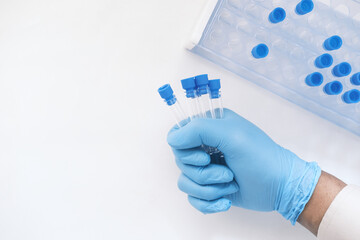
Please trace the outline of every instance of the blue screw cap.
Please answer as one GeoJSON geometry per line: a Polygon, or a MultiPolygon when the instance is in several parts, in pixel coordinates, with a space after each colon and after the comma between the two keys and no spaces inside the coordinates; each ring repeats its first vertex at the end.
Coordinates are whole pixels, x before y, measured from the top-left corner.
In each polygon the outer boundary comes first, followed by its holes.
{"type": "Polygon", "coordinates": [[[326,68],[330,67],[333,63],[333,57],[329,54],[324,54],[322,55],[317,58],[316,58],[315,62],[315,66],[322,69],[322,68],[326,68]]]}
{"type": "Polygon", "coordinates": [[[331,82],[325,85],[324,90],[325,93],[329,95],[336,95],[340,94],[343,90],[343,85],[338,81],[334,81],[332,82],[331,82]]]}
{"type": "Polygon", "coordinates": [[[275,8],[269,15],[269,21],[272,23],[276,24],[282,22],[286,17],[286,12],[283,8],[277,7],[279,8],[275,8]]]}
{"type": "Polygon", "coordinates": [[[351,65],[349,63],[345,62],[344,62],[342,63],[341,63],[335,66],[332,71],[333,75],[337,77],[343,77],[347,76],[351,73],[352,69],[351,65]]]}
{"type": "Polygon", "coordinates": [[[339,36],[336,35],[331,37],[327,39],[326,39],[323,45],[324,49],[330,51],[337,50],[341,48],[343,43],[342,38],[339,36]]]}
{"type": "Polygon", "coordinates": [[[356,89],[354,89],[349,91],[348,91],[343,94],[342,98],[344,102],[348,104],[352,104],[359,103],[360,101],[360,91],[356,89]]]}
{"type": "Polygon", "coordinates": [[[322,74],[318,72],[314,72],[316,73],[313,73],[307,76],[305,81],[307,85],[312,87],[316,87],[320,86],[323,82],[323,78],[324,79],[322,74]]]}
{"type": "Polygon", "coordinates": [[[299,15],[304,15],[310,13],[314,8],[314,4],[312,0],[303,0],[298,4],[297,4],[295,12],[299,15]]]}
{"type": "Polygon", "coordinates": [[[197,88],[199,97],[200,96],[204,95],[208,93],[208,85],[209,83],[208,76],[207,74],[203,74],[195,77],[195,81],[198,89],[197,88]]]}
{"type": "Polygon", "coordinates": [[[215,80],[211,80],[210,79],[209,84],[210,91],[219,91],[221,88],[221,84],[220,79],[213,79],[215,80]]]}
{"type": "Polygon", "coordinates": [[[206,86],[207,86],[209,82],[208,78],[208,74],[202,74],[204,75],[199,75],[195,77],[195,80],[197,87],[206,86]]]}
{"type": "Polygon", "coordinates": [[[263,44],[260,44],[256,46],[252,49],[252,53],[253,57],[257,59],[264,58],[268,55],[269,51],[269,47],[268,49],[267,45],[263,44]]]}
{"type": "Polygon", "coordinates": [[[219,98],[220,96],[220,92],[218,91],[222,88],[221,87],[220,79],[216,79],[214,80],[210,80],[209,82],[209,86],[212,99],[213,98],[219,98]]]}
{"type": "Polygon", "coordinates": [[[181,83],[184,90],[192,90],[196,89],[196,85],[195,78],[193,77],[191,78],[189,78],[181,80],[181,83]]]}
{"type": "Polygon", "coordinates": [[[161,97],[162,98],[164,99],[166,103],[170,106],[176,103],[176,99],[172,88],[171,88],[170,84],[165,84],[165,85],[159,88],[158,91],[161,97]]]}
{"type": "Polygon", "coordinates": [[[195,78],[193,77],[191,78],[189,78],[181,80],[181,83],[184,90],[186,90],[186,97],[189,98],[195,98],[196,96],[195,92],[196,86],[195,78]]]}
{"type": "Polygon", "coordinates": [[[360,86],[360,72],[355,74],[351,77],[351,82],[353,85],[360,86]]]}

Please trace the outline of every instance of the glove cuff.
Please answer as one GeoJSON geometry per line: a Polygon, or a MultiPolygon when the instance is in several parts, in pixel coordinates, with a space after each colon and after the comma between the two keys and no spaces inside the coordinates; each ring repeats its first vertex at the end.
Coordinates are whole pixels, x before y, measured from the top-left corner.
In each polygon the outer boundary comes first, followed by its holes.
{"type": "Polygon", "coordinates": [[[321,169],[316,162],[306,162],[298,158],[295,154],[291,153],[295,159],[294,160],[294,165],[291,173],[289,179],[284,187],[278,210],[280,214],[294,225],[310,199],[314,191],[320,177],[321,173],[321,169]]]}

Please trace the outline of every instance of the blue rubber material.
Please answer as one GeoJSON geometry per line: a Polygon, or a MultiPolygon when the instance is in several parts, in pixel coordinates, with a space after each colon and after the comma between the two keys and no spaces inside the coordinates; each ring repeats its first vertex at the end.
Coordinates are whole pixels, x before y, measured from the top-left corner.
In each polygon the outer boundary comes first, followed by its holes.
{"type": "Polygon", "coordinates": [[[344,102],[348,104],[352,104],[359,103],[360,101],[360,91],[356,89],[354,89],[344,93],[342,98],[344,102]]]}
{"type": "Polygon", "coordinates": [[[302,0],[296,7],[296,13],[299,15],[304,15],[309,13],[314,10],[314,5],[313,1],[309,0],[302,0]]]}
{"type": "Polygon", "coordinates": [[[331,66],[333,63],[333,57],[329,54],[324,54],[322,55],[317,58],[316,58],[315,62],[315,66],[321,69],[323,68],[327,68],[331,66]]]}
{"type": "Polygon", "coordinates": [[[330,51],[337,50],[341,48],[343,43],[342,38],[339,36],[336,35],[331,37],[327,39],[326,39],[323,45],[324,49],[330,51]]]}
{"type": "Polygon", "coordinates": [[[329,95],[339,95],[343,90],[343,85],[338,81],[335,81],[331,82],[325,85],[324,90],[325,93],[329,95]]]}
{"type": "Polygon", "coordinates": [[[269,53],[269,49],[266,44],[260,44],[256,46],[252,49],[252,54],[254,58],[258,59],[265,58],[269,53]]]}
{"type": "Polygon", "coordinates": [[[360,86],[360,72],[355,74],[351,77],[351,82],[353,85],[360,86]]]}
{"type": "Polygon", "coordinates": [[[349,63],[345,62],[344,62],[342,63],[341,63],[335,66],[332,71],[333,75],[337,77],[343,77],[347,76],[351,73],[352,69],[351,65],[349,63]]]}
{"type": "Polygon", "coordinates": [[[323,75],[320,73],[318,72],[314,72],[316,73],[313,73],[307,76],[305,81],[308,86],[315,87],[321,86],[323,82],[323,75]]]}
{"type": "Polygon", "coordinates": [[[269,21],[272,23],[276,24],[282,22],[286,17],[286,12],[283,8],[277,7],[279,8],[275,8],[269,15],[269,21]]]}
{"type": "Polygon", "coordinates": [[[176,103],[176,98],[174,94],[173,90],[170,85],[171,84],[165,84],[165,85],[159,88],[158,91],[162,99],[163,98],[166,102],[169,106],[170,106],[176,103]]]}

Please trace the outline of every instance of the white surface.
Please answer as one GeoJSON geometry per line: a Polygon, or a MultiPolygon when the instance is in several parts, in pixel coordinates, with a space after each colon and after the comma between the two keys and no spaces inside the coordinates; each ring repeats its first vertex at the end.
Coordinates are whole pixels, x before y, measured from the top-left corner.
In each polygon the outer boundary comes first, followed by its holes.
{"type": "Polygon", "coordinates": [[[253,239],[315,239],[300,226],[293,227],[276,213],[257,213],[234,208],[228,213],[205,216],[197,212],[187,203],[186,196],[177,190],[176,183],[179,172],[166,142],[166,133],[172,125],[172,119],[156,91],[161,84],[171,82],[179,91],[181,78],[203,73],[223,79],[225,104],[261,127],[282,145],[289,148],[306,160],[319,162],[323,168],[349,182],[360,185],[360,138],[242,79],[184,50],[183,46],[201,12],[205,1],[181,0],[137,0],[66,0],[62,1],[28,0],[4,1],[0,2],[0,240],[82,239],[202,239],[206,240],[253,239]]]}

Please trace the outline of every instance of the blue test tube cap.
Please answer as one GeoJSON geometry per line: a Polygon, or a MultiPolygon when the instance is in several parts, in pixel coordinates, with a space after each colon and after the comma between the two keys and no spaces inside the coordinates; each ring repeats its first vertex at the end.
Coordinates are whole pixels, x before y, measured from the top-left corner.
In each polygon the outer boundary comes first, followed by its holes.
{"type": "Polygon", "coordinates": [[[360,72],[355,74],[351,77],[351,82],[353,85],[360,86],[360,72]]]}
{"type": "Polygon", "coordinates": [[[158,89],[158,91],[162,99],[164,99],[166,103],[170,106],[176,103],[176,99],[172,88],[171,88],[170,84],[166,84],[164,85],[158,89]]]}
{"type": "Polygon", "coordinates": [[[322,74],[318,72],[314,72],[316,73],[313,73],[307,76],[305,81],[307,85],[313,87],[317,87],[321,85],[322,85],[323,82],[323,78],[324,79],[322,74]]]}
{"type": "Polygon", "coordinates": [[[204,75],[199,75],[195,77],[195,80],[197,87],[206,86],[209,84],[208,74],[202,74],[204,75]]]}
{"type": "Polygon", "coordinates": [[[215,80],[210,80],[209,83],[209,88],[211,93],[211,97],[214,98],[219,98],[220,96],[219,90],[221,89],[221,84],[220,79],[213,79],[215,80]]]}
{"type": "Polygon", "coordinates": [[[344,63],[341,63],[335,66],[332,71],[333,75],[337,77],[343,77],[347,76],[351,73],[352,69],[351,65],[347,62],[342,62],[344,63]]]}
{"type": "Polygon", "coordinates": [[[277,8],[275,8],[269,15],[269,21],[272,23],[276,24],[282,22],[286,17],[286,12],[283,8],[279,7],[277,8]]]}
{"type": "Polygon", "coordinates": [[[208,93],[208,85],[209,83],[208,74],[202,74],[204,75],[199,75],[195,77],[195,81],[197,86],[198,93],[200,96],[208,93]]]}
{"type": "Polygon", "coordinates": [[[325,85],[324,90],[325,93],[329,95],[338,95],[343,91],[343,87],[342,83],[341,83],[338,81],[335,81],[331,82],[325,85]]]}
{"type": "Polygon", "coordinates": [[[254,58],[259,59],[267,57],[269,53],[269,49],[267,45],[265,44],[260,44],[256,46],[252,49],[252,54],[254,58]]]}
{"type": "Polygon", "coordinates": [[[323,45],[324,49],[330,51],[337,50],[341,48],[343,44],[342,38],[340,36],[336,35],[331,37],[327,39],[326,39],[323,45]]]}
{"type": "Polygon", "coordinates": [[[344,102],[348,104],[352,104],[359,103],[360,101],[360,91],[356,89],[354,89],[349,91],[348,91],[343,94],[342,98],[344,102]]]}
{"type": "Polygon", "coordinates": [[[196,78],[193,77],[189,78],[181,80],[181,83],[184,90],[192,90],[196,89],[196,84],[195,79],[196,78]]]}
{"type": "Polygon", "coordinates": [[[322,69],[322,68],[326,68],[330,67],[333,63],[333,57],[329,54],[324,54],[316,58],[315,62],[315,66],[322,69]]]}
{"type": "Polygon", "coordinates": [[[296,9],[297,10],[295,10],[298,15],[304,15],[309,13],[313,11],[314,7],[314,4],[312,0],[302,0],[301,2],[297,4],[296,9]]]}
{"type": "Polygon", "coordinates": [[[191,78],[189,78],[181,80],[181,83],[184,90],[186,90],[186,97],[188,98],[192,98],[196,97],[195,95],[196,85],[195,78],[193,77],[191,78]]]}

